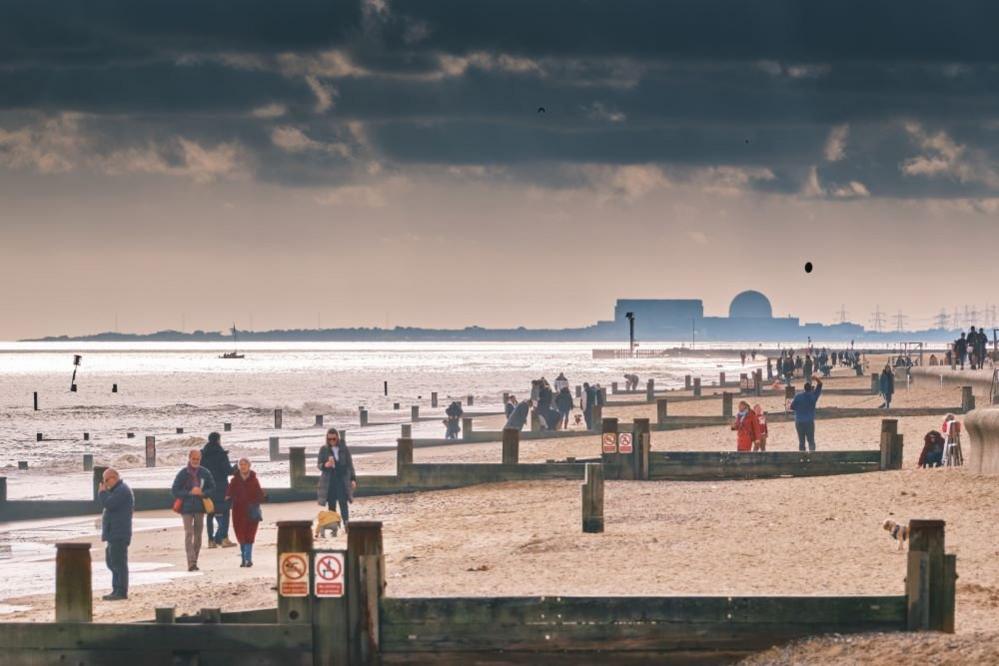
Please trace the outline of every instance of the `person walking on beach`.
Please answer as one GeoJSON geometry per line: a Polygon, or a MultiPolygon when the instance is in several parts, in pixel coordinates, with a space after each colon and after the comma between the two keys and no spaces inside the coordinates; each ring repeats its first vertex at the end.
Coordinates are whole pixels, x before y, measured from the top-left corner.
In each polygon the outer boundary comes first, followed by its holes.
{"type": "Polygon", "coordinates": [[[753,410],[756,414],[759,425],[759,436],[753,447],[753,451],[765,452],[768,435],[767,416],[760,404],[753,405],[753,410]]]}
{"type": "Polygon", "coordinates": [[[198,571],[198,560],[202,542],[201,538],[206,510],[206,503],[215,493],[215,482],[211,473],[201,465],[202,455],[200,450],[192,449],[189,453],[188,464],[177,473],[171,488],[172,495],[175,499],[175,510],[181,514],[185,533],[185,548],[189,571],[198,571]]]}
{"type": "Polygon", "coordinates": [[[884,399],[884,401],[881,407],[886,409],[890,409],[892,397],[895,390],[895,375],[889,362],[883,370],[879,378],[879,390],[884,399]]]}
{"type": "Polygon", "coordinates": [[[340,514],[345,532],[348,528],[349,518],[349,503],[353,501],[353,493],[356,488],[356,475],[352,460],[352,456],[346,445],[340,441],[339,432],[334,428],[330,428],[327,432],[325,445],[320,449],[317,461],[317,466],[321,473],[318,490],[318,500],[321,505],[325,504],[329,510],[336,511],[336,505],[340,507],[340,514]]]}
{"type": "Polygon", "coordinates": [[[215,482],[215,491],[212,495],[215,512],[206,515],[206,530],[209,548],[226,547],[233,547],[237,545],[228,539],[230,516],[230,507],[226,499],[226,493],[229,477],[233,472],[233,466],[230,461],[228,453],[221,445],[221,435],[217,432],[211,432],[208,437],[208,442],[202,450],[202,466],[210,472],[215,482]]]}
{"type": "Polygon", "coordinates": [[[258,526],[262,519],[260,504],[265,500],[265,495],[247,457],[239,458],[237,471],[229,482],[225,494],[226,500],[230,502],[233,526],[237,541],[240,547],[241,559],[241,567],[253,567],[252,551],[258,526]]]}
{"type": "Polygon", "coordinates": [[[581,410],[583,413],[585,422],[588,430],[592,430],[592,411],[595,404],[595,392],[588,382],[584,382],[581,400],[581,410]]]}
{"type": "Polygon", "coordinates": [[[560,372],[556,378],[554,382],[554,390],[556,394],[560,392],[563,388],[568,389],[569,383],[567,379],[564,374],[560,372]]]}
{"type": "Polygon", "coordinates": [[[806,382],[803,388],[803,392],[795,395],[788,408],[795,414],[795,426],[798,437],[800,451],[805,451],[806,441],[807,440],[809,450],[816,451],[815,432],[816,406],[822,390],[822,381],[816,375],[811,378],[815,383],[814,388],[812,382],[806,382]]]}
{"type": "Polygon", "coordinates": [[[121,479],[118,472],[113,468],[109,468],[104,471],[101,482],[98,487],[98,501],[102,509],[102,539],[106,544],[105,550],[106,564],[112,575],[112,592],[101,598],[106,601],[126,600],[128,596],[128,550],[132,535],[132,526],[134,506],[134,496],[132,491],[121,479]]]}
{"type": "Polygon", "coordinates": [[[963,331],[954,344],[955,353],[957,362],[960,364],[961,370],[964,370],[968,347],[966,335],[963,331]]]}
{"type": "Polygon", "coordinates": [[[560,390],[555,399],[556,406],[560,417],[560,429],[567,429],[569,424],[569,418],[574,401],[567,385],[560,390]]]}
{"type": "Polygon", "coordinates": [[[504,407],[506,418],[509,419],[518,404],[514,395],[509,395],[504,407]]]}
{"type": "Polygon", "coordinates": [[[453,401],[448,407],[445,412],[448,418],[446,420],[446,428],[445,439],[457,439],[460,432],[460,419],[463,415],[463,409],[459,401],[453,401]]]}
{"type": "Polygon", "coordinates": [[[738,403],[738,411],[731,425],[731,430],[737,431],[737,451],[746,452],[753,450],[760,437],[760,427],[757,415],[751,408],[747,401],[743,400],[738,403]]]}
{"type": "Polygon", "coordinates": [[[529,416],[529,412],[531,404],[531,400],[524,400],[517,404],[510,414],[504,428],[511,428],[519,431],[523,430],[529,416]]]}
{"type": "Polygon", "coordinates": [[[815,369],[811,355],[806,355],[806,356],[802,366],[803,370],[803,377],[810,377],[815,369]]]}

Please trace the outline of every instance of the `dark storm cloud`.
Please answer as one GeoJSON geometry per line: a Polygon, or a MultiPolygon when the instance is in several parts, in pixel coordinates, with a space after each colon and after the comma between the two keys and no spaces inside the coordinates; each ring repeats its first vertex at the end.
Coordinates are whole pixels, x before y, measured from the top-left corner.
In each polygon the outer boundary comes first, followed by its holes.
{"type": "MultiPolygon", "coordinates": [[[[297,186],[342,182],[367,169],[419,164],[508,166],[527,181],[574,187],[573,165],[653,164],[667,172],[724,167],[765,170],[772,175],[746,184],[765,191],[836,197],[889,196],[982,196],[999,190],[999,137],[990,124],[999,116],[999,41],[991,35],[999,20],[999,2],[820,2],[781,0],[438,0],[247,2],[177,0],[140,2],[8,1],[0,27],[0,110],[52,118],[66,111],[87,113],[87,120],[41,124],[34,134],[0,134],[0,166],[57,168],[86,161],[59,154],[67,142],[44,142],[44,128],[93,132],[86,148],[104,157],[148,143],[176,147],[179,137],[203,147],[239,146],[231,155],[260,179],[297,186]]],[[[167,171],[183,152],[165,150],[167,171]]]]}

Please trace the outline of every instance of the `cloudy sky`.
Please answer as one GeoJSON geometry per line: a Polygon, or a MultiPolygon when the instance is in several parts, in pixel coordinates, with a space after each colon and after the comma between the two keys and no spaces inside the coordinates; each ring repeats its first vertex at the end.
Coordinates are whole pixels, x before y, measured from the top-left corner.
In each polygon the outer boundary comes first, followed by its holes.
{"type": "Polygon", "coordinates": [[[780,0],[313,0],[227,2],[220,0],[0,0],[0,339],[110,330],[147,331],[165,328],[254,328],[369,325],[575,326],[610,317],[616,297],[703,297],[708,314],[724,314],[733,294],[750,287],[769,294],[777,313],[833,322],[844,304],[850,320],[868,324],[875,307],[926,328],[938,312],[994,304],[999,254],[999,47],[999,2],[898,2],[843,0],[827,3],[780,0]]]}

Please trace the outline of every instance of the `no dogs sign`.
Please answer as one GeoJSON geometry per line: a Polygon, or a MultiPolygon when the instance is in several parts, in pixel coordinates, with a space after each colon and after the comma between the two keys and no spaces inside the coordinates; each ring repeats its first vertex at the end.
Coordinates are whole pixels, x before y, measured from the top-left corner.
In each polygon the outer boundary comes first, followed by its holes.
{"type": "Polygon", "coordinates": [[[278,587],[280,596],[287,597],[307,597],[309,593],[308,576],[309,569],[307,553],[281,553],[279,561],[279,578],[278,587]]]}
{"type": "Polygon", "coordinates": [[[315,594],[316,598],[342,597],[344,593],[344,552],[331,552],[329,553],[317,553],[315,561],[315,594]]]}
{"type": "Polygon", "coordinates": [[[602,453],[617,453],[617,433],[611,432],[607,433],[603,433],[602,438],[602,453]]]}
{"type": "Polygon", "coordinates": [[[630,454],[633,450],[633,433],[620,433],[618,440],[618,449],[621,454],[630,454]]]}

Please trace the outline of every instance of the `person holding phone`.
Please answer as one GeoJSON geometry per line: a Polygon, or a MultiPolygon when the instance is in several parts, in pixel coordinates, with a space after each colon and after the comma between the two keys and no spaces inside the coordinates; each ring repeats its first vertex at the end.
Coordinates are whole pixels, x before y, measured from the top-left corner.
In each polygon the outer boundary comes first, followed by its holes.
{"type": "Polygon", "coordinates": [[[204,530],[205,508],[205,499],[211,497],[215,490],[215,482],[210,471],[201,466],[202,455],[200,449],[190,449],[188,464],[177,473],[171,489],[173,497],[181,503],[178,510],[182,517],[185,534],[185,548],[189,571],[198,571],[198,558],[200,553],[202,532],[204,530]]]}
{"type": "Polygon", "coordinates": [[[349,504],[353,499],[353,493],[356,488],[356,476],[350,451],[340,438],[337,428],[330,428],[327,432],[325,444],[318,453],[317,466],[321,474],[317,494],[318,504],[324,504],[332,511],[336,511],[336,505],[339,504],[341,517],[345,531],[348,527],[349,517],[349,504]]]}

